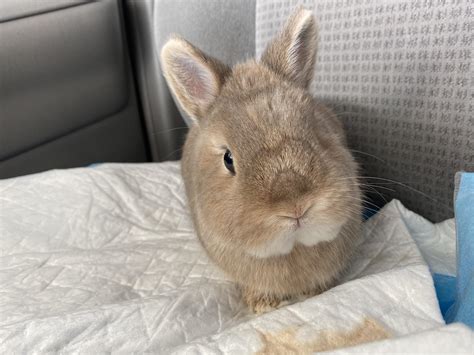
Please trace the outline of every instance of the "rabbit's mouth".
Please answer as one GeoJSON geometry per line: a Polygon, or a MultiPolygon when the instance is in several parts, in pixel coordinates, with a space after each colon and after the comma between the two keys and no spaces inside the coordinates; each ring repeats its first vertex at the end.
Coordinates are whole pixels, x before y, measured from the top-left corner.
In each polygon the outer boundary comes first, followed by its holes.
{"type": "Polygon", "coordinates": [[[303,227],[307,225],[307,221],[306,218],[302,217],[296,217],[298,218],[283,216],[278,216],[285,220],[288,224],[288,229],[293,232],[294,232],[303,227]]]}
{"type": "Polygon", "coordinates": [[[331,223],[316,223],[313,221],[309,222],[305,217],[299,223],[295,221],[292,227],[255,248],[252,249],[247,253],[258,258],[265,258],[269,257],[289,254],[297,243],[301,244],[307,247],[312,247],[321,242],[328,242],[333,240],[338,237],[342,228],[346,221],[342,221],[331,223]]]}
{"type": "Polygon", "coordinates": [[[337,238],[345,221],[341,222],[335,223],[321,223],[302,227],[297,229],[294,234],[295,241],[309,247],[314,246],[321,242],[328,242],[333,240],[337,238]]]}

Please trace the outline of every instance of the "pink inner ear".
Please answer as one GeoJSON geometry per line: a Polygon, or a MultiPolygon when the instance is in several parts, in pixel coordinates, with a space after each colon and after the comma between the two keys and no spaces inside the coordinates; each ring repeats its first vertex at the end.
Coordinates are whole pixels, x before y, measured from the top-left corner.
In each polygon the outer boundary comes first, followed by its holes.
{"type": "Polygon", "coordinates": [[[188,56],[175,57],[176,75],[187,95],[189,99],[206,103],[211,101],[214,97],[213,77],[208,68],[194,59],[188,56]]]}

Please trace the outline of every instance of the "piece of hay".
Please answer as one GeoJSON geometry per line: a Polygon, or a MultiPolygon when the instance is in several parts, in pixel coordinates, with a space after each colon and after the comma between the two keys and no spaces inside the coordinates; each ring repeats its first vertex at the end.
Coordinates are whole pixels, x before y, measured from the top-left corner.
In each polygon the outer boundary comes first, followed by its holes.
{"type": "Polygon", "coordinates": [[[261,355],[308,354],[340,348],[385,339],[391,336],[378,322],[373,319],[366,318],[363,323],[357,326],[352,330],[348,332],[328,331],[320,331],[313,340],[307,341],[301,341],[296,338],[296,329],[292,328],[275,333],[266,333],[259,331],[260,336],[263,343],[263,348],[256,353],[261,355]]]}

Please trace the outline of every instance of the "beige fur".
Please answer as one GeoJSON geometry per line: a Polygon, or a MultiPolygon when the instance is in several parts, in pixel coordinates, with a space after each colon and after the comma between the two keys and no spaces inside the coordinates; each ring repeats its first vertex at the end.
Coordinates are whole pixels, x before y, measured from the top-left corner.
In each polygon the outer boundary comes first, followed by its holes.
{"type": "Polygon", "coordinates": [[[162,65],[164,73],[175,96],[186,111],[196,120],[189,133],[183,150],[182,171],[189,202],[198,236],[211,259],[227,273],[242,287],[244,298],[254,311],[276,306],[282,301],[306,294],[319,293],[334,285],[348,264],[352,250],[359,237],[361,207],[356,164],[347,148],[342,125],[331,111],[316,101],[306,89],[312,78],[316,47],[316,27],[311,12],[300,9],[289,20],[281,35],[271,43],[260,62],[253,60],[237,65],[231,69],[200,51],[184,40],[177,38],[171,39],[162,50],[162,65]],[[224,166],[223,157],[227,148],[232,152],[236,174],[231,174],[224,166]],[[298,215],[304,229],[295,230],[298,215]]]}

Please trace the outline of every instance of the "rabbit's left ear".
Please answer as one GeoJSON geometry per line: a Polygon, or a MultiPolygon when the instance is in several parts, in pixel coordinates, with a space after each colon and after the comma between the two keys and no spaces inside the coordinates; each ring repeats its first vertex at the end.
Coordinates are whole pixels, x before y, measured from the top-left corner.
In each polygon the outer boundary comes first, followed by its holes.
{"type": "Polygon", "coordinates": [[[307,88],[311,82],[313,75],[317,45],[317,31],[315,21],[311,11],[301,8],[300,7],[288,20],[283,30],[278,37],[273,40],[268,46],[262,56],[261,61],[269,67],[275,72],[294,82],[298,86],[307,88]]]}
{"type": "Polygon", "coordinates": [[[193,45],[181,38],[176,37],[171,39],[166,43],[161,52],[161,65],[169,86],[182,107],[191,118],[197,123],[206,116],[207,111],[219,94],[226,77],[230,71],[229,68],[217,60],[207,55],[193,45]]]}

